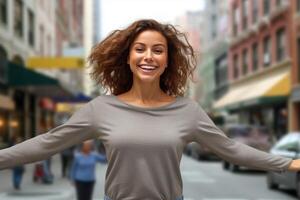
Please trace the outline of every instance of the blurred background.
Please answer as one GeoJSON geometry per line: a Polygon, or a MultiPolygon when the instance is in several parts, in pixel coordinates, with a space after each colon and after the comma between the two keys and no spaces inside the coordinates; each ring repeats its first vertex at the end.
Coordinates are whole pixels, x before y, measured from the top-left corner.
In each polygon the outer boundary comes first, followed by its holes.
{"type": "MultiPolygon", "coordinates": [[[[90,80],[86,60],[91,48],[116,29],[124,28],[136,19],[152,18],[162,22],[171,23],[186,34],[197,55],[198,64],[193,79],[189,81],[186,95],[198,102],[205,110],[216,124],[230,137],[258,149],[293,158],[300,158],[300,140],[298,136],[300,128],[300,0],[294,0],[69,0],[0,0],[0,150],[16,143],[33,137],[65,122],[77,109],[96,96],[104,94],[103,88],[90,80]]],[[[230,164],[219,159],[203,146],[192,143],[186,147],[182,162],[182,173],[186,200],[249,200],[258,199],[287,200],[300,198],[300,175],[296,173],[271,174],[230,164]]],[[[74,199],[74,189],[68,178],[68,172],[63,172],[63,158],[71,161],[73,149],[54,156],[45,162],[26,165],[22,169],[23,177],[20,188],[14,186],[13,170],[0,170],[0,199],[74,199]]],[[[106,165],[97,165],[97,181],[93,199],[103,199],[104,176],[106,165]]],[[[106,153],[100,141],[96,141],[95,149],[100,153],[106,153]]]]}

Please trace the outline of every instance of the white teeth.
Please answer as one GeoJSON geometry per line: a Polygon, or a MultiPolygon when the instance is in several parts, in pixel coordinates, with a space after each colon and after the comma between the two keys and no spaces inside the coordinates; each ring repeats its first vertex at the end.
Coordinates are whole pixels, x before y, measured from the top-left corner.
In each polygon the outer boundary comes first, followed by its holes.
{"type": "Polygon", "coordinates": [[[153,70],[157,67],[152,66],[142,65],[143,66],[139,66],[143,69],[149,70],[153,70]]]}

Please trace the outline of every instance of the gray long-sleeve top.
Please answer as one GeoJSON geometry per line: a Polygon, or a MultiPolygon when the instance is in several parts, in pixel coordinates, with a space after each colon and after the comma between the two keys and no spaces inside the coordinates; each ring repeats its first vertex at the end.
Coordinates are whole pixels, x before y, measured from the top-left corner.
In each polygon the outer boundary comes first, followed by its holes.
{"type": "Polygon", "coordinates": [[[292,159],[272,155],[255,149],[227,138],[220,129],[216,127],[199,105],[195,102],[185,97],[177,97],[175,101],[167,105],[153,108],[145,108],[131,105],[121,101],[114,95],[98,96],[74,114],[66,123],[43,134],[12,147],[0,151],[0,169],[6,168],[23,163],[28,163],[43,159],[73,145],[88,139],[99,138],[104,142],[108,161],[105,184],[105,194],[114,200],[152,200],[157,199],[172,200],[182,195],[182,181],[180,171],[180,162],[185,144],[194,141],[206,146],[222,158],[230,162],[237,164],[260,169],[280,172],[286,170],[292,159]]]}

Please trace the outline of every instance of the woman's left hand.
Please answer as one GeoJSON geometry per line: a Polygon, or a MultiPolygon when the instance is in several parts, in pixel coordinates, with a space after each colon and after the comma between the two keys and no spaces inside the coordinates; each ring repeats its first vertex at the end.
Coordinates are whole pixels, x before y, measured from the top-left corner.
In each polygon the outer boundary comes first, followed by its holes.
{"type": "Polygon", "coordinates": [[[300,171],[300,159],[295,159],[297,160],[293,160],[290,164],[288,168],[289,171],[300,171]]]}

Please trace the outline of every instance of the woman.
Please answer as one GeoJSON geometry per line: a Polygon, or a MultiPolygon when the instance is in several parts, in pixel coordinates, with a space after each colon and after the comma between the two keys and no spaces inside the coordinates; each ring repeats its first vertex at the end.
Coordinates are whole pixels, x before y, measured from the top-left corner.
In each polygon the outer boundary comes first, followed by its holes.
{"type": "Polygon", "coordinates": [[[71,179],[74,183],[76,190],[77,200],[91,200],[93,196],[93,190],[96,178],[95,177],[95,167],[97,162],[105,163],[106,158],[102,155],[92,151],[93,149],[93,141],[89,140],[83,143],[80,151],[75,153],[70,175],[71,175],[71,179]]]}
{"type": "Polygon", "coordinates": [[[187,143],[194,141],[206,146],[222,158],[235,164],[256,168],[281,172],[287,170],[300,170],[300,161],[272,155],[255,149],[227,138],[219,128],[217,128],[198,104],[183,96],[187,79],[196,66],[193,50],[183,34],[170,25],[161,24],[153,20],[141,20],[135,22],[123,30],[118,30],[112,33],[103,41],[94,48],[90,57],[90,61],[93,65],[92,76],[96,81],[109,89],[112,95],[99,96],[90,102],[77,112],[63,125],[53,129],[47,133],[32,139],[14,147],[0,151],[0,168],[4,168],[21,163],[27,163],[44,158],[82,141],[93,138],[100,138],[105,145],[108,162],[105,184],[105,200],[152,200],[156,199],[171,200],[183,200],[181,175],[179,167],[183,149],[187,143]]]}

